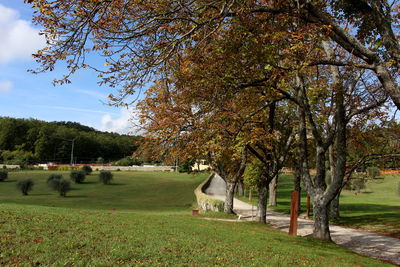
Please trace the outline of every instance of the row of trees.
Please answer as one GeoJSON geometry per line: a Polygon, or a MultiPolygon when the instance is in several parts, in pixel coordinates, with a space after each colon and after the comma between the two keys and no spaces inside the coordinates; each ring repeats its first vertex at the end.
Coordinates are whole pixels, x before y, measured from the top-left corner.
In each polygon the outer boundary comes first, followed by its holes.
{"type": "Polygon", "coordinates": [[[0,119],[0,161],[11,164],[18,164],[22,165],[40,162],[55,161],[69,164],[72,146],[72,141],[74,138],[74,159],[78,162],[94,162],[100,157],[108,161],[119,159],[132,154],[136,149],[139,144],[140,137],[101,132],[89,127],[81,125],[77,123],[65,122],[47,122],[31,119],[17,119],[4,117],[0,119]]]}
{"type": "Polygon", "coordinates": [[[62,1],[26,0],[38,11],[33,20],[44,28],[43,32],[49,45],[34,56],[41,65],[36,72],[52,70],[58,60],[66,60],[69,72],[57,82],[69,82],[69,76],[80,68],[92,68],[99,72],[101,83],[120,88],[118,94],[110,95],[110,100],[117,105],[129,103],[131,94],[151,81],[155,82],[139,105],[141,119],[151,148],[157,147],[174,158],[205,158],[212,164],[213,168],[227,183],[227,195],[224,210],[232,213],[233,191],[250,158],[262,163],[258,186],[259,195],[258,218],[265,223],[266,199],[268,186],[285,164],[296,169],[296,176],[303,180],[314,205],[314,237],[330,240],[328,207],[336,201],[350,170],[347,149],[349,128],[381,119],[392,108],[388,99],[392,100],[396,107],[400,107],[400,91],[398,80],[400,47],[396,30],[398,26],[399,8],[398,2],[371,0],[353,1],[341,0],[329,1],[289,0],[285,1],[225,0],[169,1],[106,1],[99,0],[77,1],[62,1]],[[99,51],[106,59],[105,69],[90,65],[84,56],[92,51],[99,51]],[[333,176],[329,186],[326,182],[327,165],[333,176]],[[310,176],[310,168],[316,169],[316,176],[310,176]]]}

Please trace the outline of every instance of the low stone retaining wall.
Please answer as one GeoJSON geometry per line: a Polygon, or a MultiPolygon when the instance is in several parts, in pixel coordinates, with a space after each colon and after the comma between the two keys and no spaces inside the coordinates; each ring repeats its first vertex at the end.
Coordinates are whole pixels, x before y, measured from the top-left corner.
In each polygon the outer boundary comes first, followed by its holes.
{"type": "Polygon", "coordinates": [[[204,191],[209,185],[215,174],[213,173],[202,183],[198,186],[194,192],[196,196],[198,206],[201,211],[209,211],[222,212],[224,208],[224,201],[214,199],[205,194],[204,191]]]}
{"type": "Polygon", "coordinates": [[[125,171],[174,171],[174,167],[170,166],[124,166],[92,166],[92,169],[95,170],[101,170],[118,171],[116,170],[125,171]]]}
{"type": "Polygon", "coordinates": [[[20,166],[18,165],[11,165],[4,164],[0,165],[1,168],[5,168],[4,167],[8,169],[20,169],[20,166]]]}

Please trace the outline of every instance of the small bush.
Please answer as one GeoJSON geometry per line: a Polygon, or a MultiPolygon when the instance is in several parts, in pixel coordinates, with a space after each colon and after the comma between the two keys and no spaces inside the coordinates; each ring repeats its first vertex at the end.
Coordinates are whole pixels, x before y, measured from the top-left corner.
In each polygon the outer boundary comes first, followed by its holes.
{"type": "Polygon", "coordinates": [[[139,158],[128,156],[112,163],[113,166],[128,166],[137,165],[139,166],[143,164],[143,160],[142,162],[139,158]]]}
{"type": "Polygon", "coordinates": [[[81,170],[82,171],[78,171],[74,170],[70,172],[70,176],[71,180],[72,180],[76,183],[79,184],[83,182],[85,180],[86,174],[85,172],[81,170]]]}
{"type": "Polygon", "coordinates": [[[66,166],[62,165],[64,166],[58,166],[57,170],[62,171],[68,171],[72,170],[70,166],[66,166]]]}
{"type": "Polygon", "coordinates": [[[63,179],[62,175],[58,174],[52,174],[48,177],[47,182],[47,184],[50,188],[51,186],[51,185],[54,179],[55,180],[63,179]]]}
{"type": "Polygon", "coordinates": [[[103,164],[104,163],[104,159],[102,157],[98,157],[96,161],[97,164],[103,164]]]}
{"type": "Polygon", "coordinates": [[[380,176],[381,172],[380,174],[380,169],[376,167],[368,167],[366,171],[367,173],[368,178],[373,179],[374,179],[380,176]]]}
{"type": "Polygon", "coordinates": [[[109,171],[102,170],[101,172],[100,170],[99,177],[99,181],[105,185],[109,184],[113,178],[113,174],[109,171]]]}
{"type": "Polygon", "coordinates": [[[86,165],[84,166],[82,166],[81,170],[84,171],[86,175],[90,175],[92,172],[93,171],[91,167],[86,165]]]}
{"type": "Polygon", "coordinates": [[[21,191],[23,195],[28,195],[28,192],[32,190],[34,183],[32,179],[25,179],[23,180],[19,180],[17,183],[17,188],[21,191]]]}
{"type": "Polygon", "coordinates": [[[67,192],[71,190],[70,183],[69,181],[64,179],[61,175],[55,174],[51,174],[53,175],[50,175],[47,181],[47,185],[48,184],[50,188],[59,192],[60,196],[65,197],[67,192]]]}
{"type": "Polygon", "coordinates": [[[365,185],[367,181],[368,180],[362,177],[355,177],[357,178],[352,178],[348,181],[344,187],[344,189],[348,190],[357,191],[359,194],[361,190],[361,189],[365,189],[366,186],[365,185]]]}
{"type": "Polygon", "coordinates": [[[0,172],[0,182],[6,180],[8,177],[8,171],[5,169],[1,169],[0,172]]]}
{"type": "Polygon", "coordinates": [[[195,159],[189,159],[182,162],[178,165],[178,172],[181,173],[191,173],[194,165],[195,163],[195,159]]]}

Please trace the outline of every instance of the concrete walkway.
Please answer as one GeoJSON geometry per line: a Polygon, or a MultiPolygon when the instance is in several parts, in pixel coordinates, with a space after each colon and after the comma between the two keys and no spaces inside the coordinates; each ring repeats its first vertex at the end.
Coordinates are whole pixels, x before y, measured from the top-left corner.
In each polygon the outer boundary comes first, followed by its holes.
{"type": "MultiPolygon", "coordinates": [[[[377,234],[334,225],[330,225],[331,236],[333,241],[337,244],[363,255],[391,262],[397,265],[400,265],[400,239],[384,236],[377,234]]],[[[274,227],[286,232],[288,232],[290,219],[289,215],[280,213],[273,211],[267,211],[267,223],[274,227]]],[[[234,199],[234,210],[241,218],[252,221],[255,216],[257,207],[251,205],[237,199],[234,199]]],[[[313,221],[299,218],[298,221],[298,236],[308,236],[312,235],[313,229],[313,221]]],[[[208,194],[213,198],[225,201],[225,196],[218,194],[208,194]]]]}

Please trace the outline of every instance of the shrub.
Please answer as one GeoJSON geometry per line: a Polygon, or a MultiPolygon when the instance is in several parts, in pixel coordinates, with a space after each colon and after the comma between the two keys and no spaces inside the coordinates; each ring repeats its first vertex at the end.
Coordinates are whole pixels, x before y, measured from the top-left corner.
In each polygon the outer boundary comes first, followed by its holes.
{"type": "Polygon", "coordinates": [[[102,170],[101,172],[100,170],[99,177],[99,181],[105,185],[110,183],[113,178],[113,174],[109,171],[102,170]]]}
{"type": "Polygon", "coordinates": [[[367,173],[368,178],[374,179],[380,176],[380,172],[379,168],[375,167],[368,167],[366,171],[367,173]]]}
{"type": "Polygon", "coordinates": [[[351,178],[346,184],[344,187],[344,189],[349,190],[356,191],[359,193],[361,189],[365,189],[365,185],[367,180],[364,178],[360,176],[356,176],[355,178],[351,178]]]}
{"type": "Polygon", "coordinates": [[[91,167],[86,165],[84,166],[82,166],[81,170],[84,171],[86,175],[90,175],[92,172],[93,171],[91,167]]]}
{"type": "Polygon", "coordinates": [[[47,185],[51,187],[51,185],[54,179],[55,180],[63,179],[62,175],[58,174],[52,174],[48,177],[47,181],[47,185]]]}
{"type": "Polygon", "coordinates": [[[71,190],[70,183],[69,181],[64,179],[61,175],[55,174],[51,174],[53,175],[50,175],[47,181],[47,185],[48,184],[50,188],[59,192],[60,196],[65,197],[67,192],[71,190]]]}
{"type": "Polygon", "coordinates": [[[96,161],[97,164],[103,164],[104,163],[104,159],[102,157],[98,157],[96,161]]]}
{"type": "Polygon", "coordinates": [[[79,171],[74,170],[70,172],[70,176],[71,180],[72,180],[76,183],[78,184],[82,183],[85,179],[86,174],[85,172],[81,170],[79,171]]]}
{"type": "Polygon", "coordinates": [[[362,179],[353,179],[352,181],[352,185],[351,183],[352,190],[354,190],[358,192],[359,194],[361,190],[361,189],[365,189],[366,180],[361,178],[362,179]]]}
{"type": "Polygon", "coordinates": [[[19,180],[17,183],[17,188],[21,191],[23,195],[28,195],[28,192],[32,190],[34,183],[32,179],[25,179],[23,180],[19,180]]]}
{"type": "Polygon", "coordinates": [[[72,170],[70,166],[62,165],[63,166],[58,166],[57,170],[62,171],[71,171],[72,170]]]}
{"type": "Polygon", "coordinates": [[[248,188],[252,189],[253,190],[257,189],[257,187],[260,177],[262,173],[263,164],[258,160],[254,160],[250,162],[246,165],[246,167],[243,176],[244,185],[248,188]]]}
{"type": "Polygon", "coordinates": [[[7,179],[8,177],[8,171],[5,169],[1,169],[0,172],[0,181],[3,181],[7,179]]]}
{"type": "Polygon", "coordinates": [[[142,162],[139,158],[133,157],[128,156],[112,163],[113,166],[126,166],[139,165],[139,166],[143,164],[143,160],[142,162]]]}
{"type": "Polygon", "coordinates": [[[192,171],[192,169],[195,163],[195,159],[188,159],[184,161],[180,163],[179,162],[178,168],[178,172],[183,173],[191,173],[192,171]]]}

